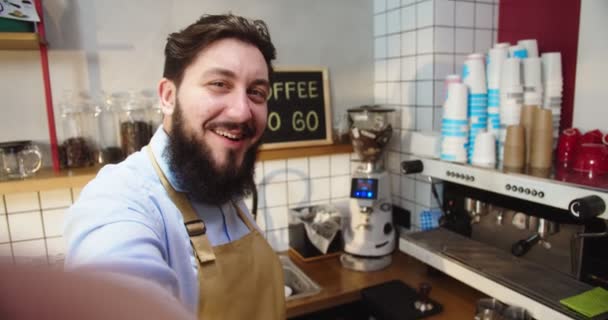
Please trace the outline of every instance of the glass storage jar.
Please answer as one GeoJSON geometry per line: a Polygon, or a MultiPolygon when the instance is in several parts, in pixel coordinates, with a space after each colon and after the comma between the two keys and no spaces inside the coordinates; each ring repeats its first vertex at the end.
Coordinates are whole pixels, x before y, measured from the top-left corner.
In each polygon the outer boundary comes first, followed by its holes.
{"type": "Polygon", "coordinates": [[[76,168],[90,166],[97,162],[97,153],[95,137],[95,133],[96,111],[87,93],[76,94],[72,91],[65,91],[60,103],[62,130],[62,138],[59,150],[60,164],[62,168],[76,168]]]}
{"type": "Polygon", "coordinates": [[[135,91],[130,91],[125,94],[120,94],[124,99],[121,98],[121,111],[119,117],[119,121],[121,145],[122,150],[125,156],[127,156],[138,151],[150,141],[150,133],[145,106],[139,93],[135,91]]]}
{"type": "Polygon", "coordinates": [[[154,90],[143,90],[142,95],[147,113],[147,119],[150,131],[150,139],[154,134],[155,132],[162,123],[163,118],[163,114],[160,106],[160,102],[158,96],[154,90]]]}
{"type": "Polygon", "coordinates": [[[124,154],[122,150],[119,131],[118,114],[119,107],[118,105],[119,97],[102,91],[97,100],[100,112],[97,118],[97,127],[98,131],[100,155],[98,160],[100,164],[118,163],[124,159],[124,154]]]}

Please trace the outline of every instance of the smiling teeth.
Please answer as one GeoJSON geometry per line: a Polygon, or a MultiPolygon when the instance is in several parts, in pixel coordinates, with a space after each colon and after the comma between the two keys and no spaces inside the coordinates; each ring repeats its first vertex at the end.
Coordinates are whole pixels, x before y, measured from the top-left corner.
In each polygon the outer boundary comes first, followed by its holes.
{"type": "Polygon", "coordinates": [[[217,134],[228,138],[231,139],[235,140],[240,139],[240,136],[235,135],[224,131],[216,130],[215,129],[215,133],[217,133],[217,134]]]}

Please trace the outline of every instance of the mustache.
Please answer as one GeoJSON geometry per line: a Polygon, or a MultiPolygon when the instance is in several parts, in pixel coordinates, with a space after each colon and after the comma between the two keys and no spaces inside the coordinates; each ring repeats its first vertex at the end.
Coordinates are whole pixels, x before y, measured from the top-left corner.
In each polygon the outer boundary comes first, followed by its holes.
{"type": "Polygon", "coordinates": [[[219,129],[232,130],[236,130],[240,131],[243,137],[248,138],[255,136],[256,132],[255,126],[251,123],[247,123],[225,122],[215,122],[209,123],[206,127],[206,129],[211,130],[219,129]]]}

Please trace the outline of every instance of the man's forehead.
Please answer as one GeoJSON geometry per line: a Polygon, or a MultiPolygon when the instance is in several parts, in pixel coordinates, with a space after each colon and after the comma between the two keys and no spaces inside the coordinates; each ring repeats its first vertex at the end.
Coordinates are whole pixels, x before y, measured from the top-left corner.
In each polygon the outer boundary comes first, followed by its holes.
{"type": "Polygon", "coordinates": [[[190,66],[195,68],[204,75],[219,75],[235,77],[243,76],[247,76],[264,79],[268,80],[268,66],[260,50],[255,46],[249,43],[237,39],[229,38],[215,41],[200,51],[190,66]]]}

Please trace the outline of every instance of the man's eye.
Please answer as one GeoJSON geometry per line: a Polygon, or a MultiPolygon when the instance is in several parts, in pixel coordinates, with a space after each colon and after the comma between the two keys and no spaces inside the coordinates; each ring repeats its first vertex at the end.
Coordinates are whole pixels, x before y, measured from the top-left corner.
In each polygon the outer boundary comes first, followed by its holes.
{"type": "Polygon", "coordinates": [[[211,85],[219,87],[227,87],[227,84],[225,82],[219,81],[213,81],[215,82],[211,82],[211,85]]]}
{"type": "Polygon", "coordinates": [[[257,99],[261,99],[265,100],[266,99],[268,94],[265,91],[257,89],[250,89],[249,91],[248,89],[248,94],[252,95],[253,96],[257,99]]]}

